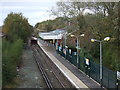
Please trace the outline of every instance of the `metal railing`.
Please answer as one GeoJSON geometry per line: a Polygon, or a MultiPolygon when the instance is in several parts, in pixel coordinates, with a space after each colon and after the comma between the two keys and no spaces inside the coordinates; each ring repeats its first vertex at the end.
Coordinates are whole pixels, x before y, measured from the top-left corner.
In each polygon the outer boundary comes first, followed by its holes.
{"type": "MultiPolygon", "coordinates": [[[[100,76],[100,65],[92,61],[89,61],[89,65],[86,64],[85,57],[83,57],[79,55],[79,62],[78,69],[79,69],[87,75],[99,83],[103,86],[107,88],[112,88],[117,89],[119,90],[120,88],[120,81],[118,80],[117,79],[117,72],[111,70],[103,66],[102,67],[103,71],[102,76],[103,76],[102,81],[102,83],[101,83],[100,76]]],[[[77,55],[76,53],[78,52],[72,52],[74,51],[69,52],[69,47],[66,51],[65,53],[64,48],[60,48],[60,47],[59,45],[57,50],[56,50],[60,55],[64,57],[70,62],[77,67],[77,55]]]]}

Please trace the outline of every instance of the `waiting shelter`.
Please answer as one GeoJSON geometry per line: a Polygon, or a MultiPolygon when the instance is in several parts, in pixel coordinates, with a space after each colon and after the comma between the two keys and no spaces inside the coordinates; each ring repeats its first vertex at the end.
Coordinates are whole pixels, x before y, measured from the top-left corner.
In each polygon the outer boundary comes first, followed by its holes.
{"type": "Polygon", "coordinates": [[[39,34],[40,38],[41,38],[46,41],[48,41],[54,44],[56,44],[54,43],[58,40],[59,41],[62,39],[66,32],[66,30],[61,29],[57,29],[49,32],[39,32],[39,34]]]}

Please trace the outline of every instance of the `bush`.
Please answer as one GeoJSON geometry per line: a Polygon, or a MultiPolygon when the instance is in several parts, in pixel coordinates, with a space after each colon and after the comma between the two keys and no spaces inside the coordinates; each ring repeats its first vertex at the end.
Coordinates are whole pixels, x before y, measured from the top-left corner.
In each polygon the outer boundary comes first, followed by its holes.
{"type": "Polygon", "coordinates": [[[22,53],[23,43],[24,42],[20,39],[18,39],[12,43],[8,42],[10,41],[4,40],[3,41],[3,45],[2,49],[3,51],[2,58],[3,56],[2,61],[2,74],[3,78],[2,76],[3,81],[2,79],[3,82],[2,83],[4,87],[8,82],[10,83],[14,76],[15,77],[17,73],[16,71],[16,67],[17,67],[20,60],[20,57],[22,53]]]}

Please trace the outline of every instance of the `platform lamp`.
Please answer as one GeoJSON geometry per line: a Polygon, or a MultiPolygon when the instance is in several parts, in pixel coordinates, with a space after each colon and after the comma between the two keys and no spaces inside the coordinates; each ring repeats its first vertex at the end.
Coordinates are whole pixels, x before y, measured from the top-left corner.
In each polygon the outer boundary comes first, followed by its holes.
{"type": "Polygon", "coordinates": [[[77,66],[78,68],[79,60],[79,56],[78,52],[79,54],[78,50],[80,49],[79,44],[79,40],[78,42],[79,37],[84,37],[84,34],[79,35],[81,36],[69,35],[72,37],[78,38],[77,39],[77,48],[76,46],[77,50],[77,66]]]}
{"type": "Polygon", "coordinates": [[[101,40],[91,39],[91,42],[99,42],[100,44],[100,78],[101,88],[102,86],[102,77],[103,79],[102,74],[102,42],[105,41],[109,41],[110,39],[110,37],[105,37],[104,40],[101,40]]]}

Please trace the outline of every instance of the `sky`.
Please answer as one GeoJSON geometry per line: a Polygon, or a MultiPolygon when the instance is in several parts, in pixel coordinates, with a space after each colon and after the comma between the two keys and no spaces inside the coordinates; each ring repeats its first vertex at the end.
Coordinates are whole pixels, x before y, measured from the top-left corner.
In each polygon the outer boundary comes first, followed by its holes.
{"type": "MultiPolygon", "coordinates": [[[[24,17],[25,16],[27,19],[28,17],[28,22],[32,25],[34,26],[36,23],[51,19],[53,19],[56,17],[50,16],[50,12],[49,12],[52,7],[56,6],[56,2],[61,1],[68,1],[66,0],[0,0],[0,26],[2,26],[4,21],[4,20],[10,12],[18,13],[22,13],[24,17]]],[[[83,0],[79,0],[77,1],[81,1],[83,0]]],[[[107,0],[110,1],[112,0],[107,0]]],[[[105,0],[101,0],[103,1],[105,0]]]]}
{"type": "Polygon", "coordinates": [[[53,19],[56,17],[51,16],[50,13],[50,9],[54,6],[57,4],[55,3],[59,0],[19,0],[21,1],[15,0],[0,0],[0,26],[2,26],[4,21],[4,20],[10,12],[18,13],[22,13],[24,17],[25,16],[27,19],[28,17],[28,22],[32,25],[34,26],[36,23],[41,22],[45,20],[53,19]]]}

